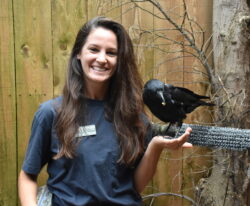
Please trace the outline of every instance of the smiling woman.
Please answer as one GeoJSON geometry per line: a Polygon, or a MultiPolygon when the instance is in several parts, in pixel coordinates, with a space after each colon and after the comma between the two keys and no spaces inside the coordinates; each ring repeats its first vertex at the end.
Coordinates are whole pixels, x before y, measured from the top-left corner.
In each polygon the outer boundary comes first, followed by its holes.
{"type": "Polygon", "coordinates": [[[87,39],[85,44],[82,48],[81,53],[76,56],[81,62],[83,70],[87,88],[86,89],[86,96],[90,98],[103,99],[104,97],[103,95],[107,93],[109,83],[108,81],[112,76],[115,71],[116,67],[117,59],[117,52],[118,48],[117,43],[117,39],[115,34],[113,31],[100,27],[98,27],[91,32],[87,39]]]}
{"type": "Polygon", "coordinates": [[[42,104],[36,113],[33,121],[29,145],[19,178],[19,195],[22,205],[36,205],[37,177],[44,165],[48,165],[47,171],[49,175],[46,188],[53,206],[84,205],[94,205],[139,206],[142,202],[140,194],[153,175],[161,152],[164,148],[178,148],[184,145],[191,131],[190,127],[181,137],[174,140],[169,140],[162,137],[156,137],[152,139],[151,126],[143,111],[142,90],[142,84],[135,60],[132,42],[124,28],[121,24],[103,17],[96,17],[85,24],[79,31],[74,44],[69,61],[68,72],[62,96],[48,101],[42,104]]]}

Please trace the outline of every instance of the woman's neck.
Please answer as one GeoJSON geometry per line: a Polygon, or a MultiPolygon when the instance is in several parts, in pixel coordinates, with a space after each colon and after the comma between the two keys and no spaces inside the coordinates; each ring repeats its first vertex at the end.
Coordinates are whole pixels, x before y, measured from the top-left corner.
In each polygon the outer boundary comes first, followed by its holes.
{"type": "Polygon", "coordinates": [[[86,97],[90,99],[103,100],[105,99],[107,92],[108,88],[108,84],[101,84],[89,85],[89,83],[86,87],[85,94],[86,97]]]}

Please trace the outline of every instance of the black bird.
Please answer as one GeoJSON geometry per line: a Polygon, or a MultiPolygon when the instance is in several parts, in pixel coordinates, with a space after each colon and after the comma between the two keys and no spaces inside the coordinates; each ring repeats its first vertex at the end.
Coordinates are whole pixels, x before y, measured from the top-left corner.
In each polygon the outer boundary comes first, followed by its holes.
{"type": "MultiPolygon", "coordinates": [[[[180,87],[176,87],[172,85],[164,83],[156,79],[152,79],[147,82],[144,86],[143,93],[143,100],[145,104],[155,116],[164,122],[169,122],[168,130],[171,125],[177,123],[178,128],[180,129],[185,118],[187,113],[190,113],[198,107],[201,106],[214,106],[214,104],[205,102],[200,99],[209,99],[209,97],[199,95],[185,88],[180,87]]],[[[178,134],[178,131],[175,133],[178,134]]]]}

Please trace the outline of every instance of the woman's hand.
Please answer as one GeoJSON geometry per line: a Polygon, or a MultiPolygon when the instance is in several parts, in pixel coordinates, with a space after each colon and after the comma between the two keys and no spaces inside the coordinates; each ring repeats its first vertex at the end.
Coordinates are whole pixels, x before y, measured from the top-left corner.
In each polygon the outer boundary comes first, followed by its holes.
{"type": "Polygon", "coordinates": [[[181,148],[191,148],[192,146],[192,144],[187,142],[189,136],[192,131],[193,130],[189,127],[188,127],[185,132],[184,134],[177,138],[171,139],[168,138],[168,136],[157,136],[153,137],[153,138],[150,143],[152,147],[158,151],[160,151],[160,152],[164,149],[168,149],[175,150],[181,148]]]}
{"type": "Polygon", "coordinates": [[[135,187],[139,193],[143,191],[145,187],[152,178],[156,170],[157,164],[160,157],[160,155],[163,149],[170,149],[175,150],[181,148],[191,148],[193,144],[186,142],[192,130],[189,126],[184,133],[184,134],[177,138],[173,139],[167,139],[167,137],[161,136],[155,136],[150,142],[138,166],[135,171],[134,178],[135,187]]]}

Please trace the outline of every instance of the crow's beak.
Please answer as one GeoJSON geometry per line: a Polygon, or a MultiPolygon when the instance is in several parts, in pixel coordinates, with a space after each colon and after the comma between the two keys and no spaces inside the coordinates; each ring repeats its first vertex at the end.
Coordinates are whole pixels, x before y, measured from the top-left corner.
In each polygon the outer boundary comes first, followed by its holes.
{"type": "Polygon", "coordinates": [[[164,107],[166,105],[165,98],[164,100],[163,92],[161,91],[157,91],[158,96],[162,99],[162,103],[161,103],[164,107]]]}

